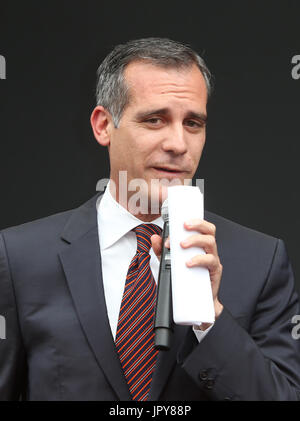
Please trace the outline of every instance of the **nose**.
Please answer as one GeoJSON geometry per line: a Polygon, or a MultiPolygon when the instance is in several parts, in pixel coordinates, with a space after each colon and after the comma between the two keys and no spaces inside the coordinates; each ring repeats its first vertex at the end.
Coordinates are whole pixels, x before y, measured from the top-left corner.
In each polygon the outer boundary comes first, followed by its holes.
{"type": "Polygon", "coordinates": [[[187,151],[187,145],[185,137],[184,129],[182,125],[178,124],[179,125],[173,125],[175,126],[169,128],[168,132],[165,135],[165,137],[162,143],[162,149],[166,152],[172,153],[176,155],[182,155],[186,153],[187,151]]]}

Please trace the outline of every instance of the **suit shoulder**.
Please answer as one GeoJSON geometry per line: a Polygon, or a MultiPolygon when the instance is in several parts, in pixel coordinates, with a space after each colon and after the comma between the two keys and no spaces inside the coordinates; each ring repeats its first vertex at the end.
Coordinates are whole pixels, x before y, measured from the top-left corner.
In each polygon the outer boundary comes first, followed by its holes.
{"type": "Polygon", "coordinates": [[[5,251],[1,250],[1,253],[6,253],[12,267],[19,267],[20,262],[27,262],[27,267],[34,267],[36,261],[46,261],[50,256],[54,256],[56,251],[59,251],[63,244],[63,243],[60,239],[60,234],[74,210],[68,210],[28,222],[15,226],[10,227],[5,229],[0,232],[2,248],[5,247],[5,251]]]}
{"type": "Polygon", "coordinates": [[[246,242],[274,247],[278,242],[279,239],[273,236],[242,225],[238,223],[228,219],[209,211],[205,211],[205,216],[208,221],[212,223],[216,226],[216,234],[217,238],[230,239],[235,242],[246,242]]]}
{"type": "Polygon", "coordinates": [[[72,227],[80,231],[80,227],[84,233],[87,226],[94,224],[94,221],[96,213],[96,202],[98,194],[76,208],[68,210],[22,224],[4,229],[0,233],[11,250],[20,250],[25,253],[33,250],[38,253],[41,249],[57,249],[58,245],[61,246],[61,238],[72,221],[72,227]]]}
{"type": "Polygon", "coordinates": [[[74,211],[74,209],[70,210],[67,210],[31,221],[14,226],[6,228],[0,231],[3,236],[6,237],[25,236],[37,233],[41,234],[46,232],[53,233],[62,230],[67,221],[70,217],[74,211]]]}

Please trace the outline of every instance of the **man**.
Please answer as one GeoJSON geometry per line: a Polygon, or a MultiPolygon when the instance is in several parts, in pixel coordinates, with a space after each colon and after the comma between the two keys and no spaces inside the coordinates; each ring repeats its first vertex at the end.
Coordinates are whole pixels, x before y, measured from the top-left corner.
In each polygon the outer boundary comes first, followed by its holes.
{"type": "Polygon", "coordinates": [[[161,206],[166,191],[160,187],[151,191],[150,184],[153,179],[193,179],[205,144],[206,103],[210,92],[209,71],[201,58],[188,47],[170,40],[150,38],[130,42],[116,47],[98,69],[97,104],[91,116],[93,132],[99,144],[108,148],[110,163],[110,183],[104,194],[96,196],[79,208],[16,227],[3,230],[0,239],[0,311],[7,323],[6,339],[1,341],[0,376],[0,395],[3,400],[23,399],[36,400],[300,400],[300,361],[299,342],[291,337],[291,318],[300,311],[291,268],[282,241],[248,229],[208,212],[203,220],[186,221],[187,238],[180,246],[200,248],[187,266],[204,266],[209,269],[215,309],[214,325],[188,326],[174,326],[170,351],[157,351],[154,346],[153,323],[158,269],[162,243],[160,233],[163,223],[159,212],[132,210],[129,204],[134,195],[129,183],[144,180],[141,196],[148,206],[155,198],[161,206]],[[120,181],[120,172],[126,172],[125,193],[120,181]],[[203,247],[207,254],[199,253],[203,247]]]}

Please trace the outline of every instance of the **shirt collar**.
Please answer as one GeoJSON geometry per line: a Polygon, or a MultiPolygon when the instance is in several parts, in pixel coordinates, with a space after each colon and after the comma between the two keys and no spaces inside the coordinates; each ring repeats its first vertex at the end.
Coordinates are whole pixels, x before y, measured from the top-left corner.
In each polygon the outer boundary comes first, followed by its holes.
{"type": "MultiPolygon", "coordinates": [[[[105,249],[111,246],[126,234],[137,226],[146,222],[144,222],[137,218],[129,212],[114,199],[109,190],[109,182],[101,200],[97,207],[99,235],[101,249],[105,249]]],[[[163,229],[164,222],[161,216],[150,222],[157,225],[163,229]]]]}

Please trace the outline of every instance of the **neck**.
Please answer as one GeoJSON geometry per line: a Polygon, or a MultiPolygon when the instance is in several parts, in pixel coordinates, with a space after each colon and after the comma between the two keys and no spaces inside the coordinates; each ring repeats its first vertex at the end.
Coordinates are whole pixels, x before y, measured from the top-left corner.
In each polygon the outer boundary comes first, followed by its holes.
{"type": "Polygon", "coordinates": [[[140,213],[138,214],[134,214],[134,216],[144,222],[150,222],[156,219],[162,215],[158,214],[144,214],[140,213]]]}
{"type": "Polygon", "coordinates": [[[116,202],[133,215],[137,218],[144,222],[150,222],[156,219],[160,216],[161,203],[159,203],[154,212],[152,212],[151,201],[148,197],[139,192],[141,196],[135,197],[134,196],[139,194],[131,191],[121,192],[121,194],[118,188],[119,187],[115,187],[114,183],[109,183],[109,189],[110,193],[116,202]],[[151,210],[151,212],[148,211],[151,210]]]}

